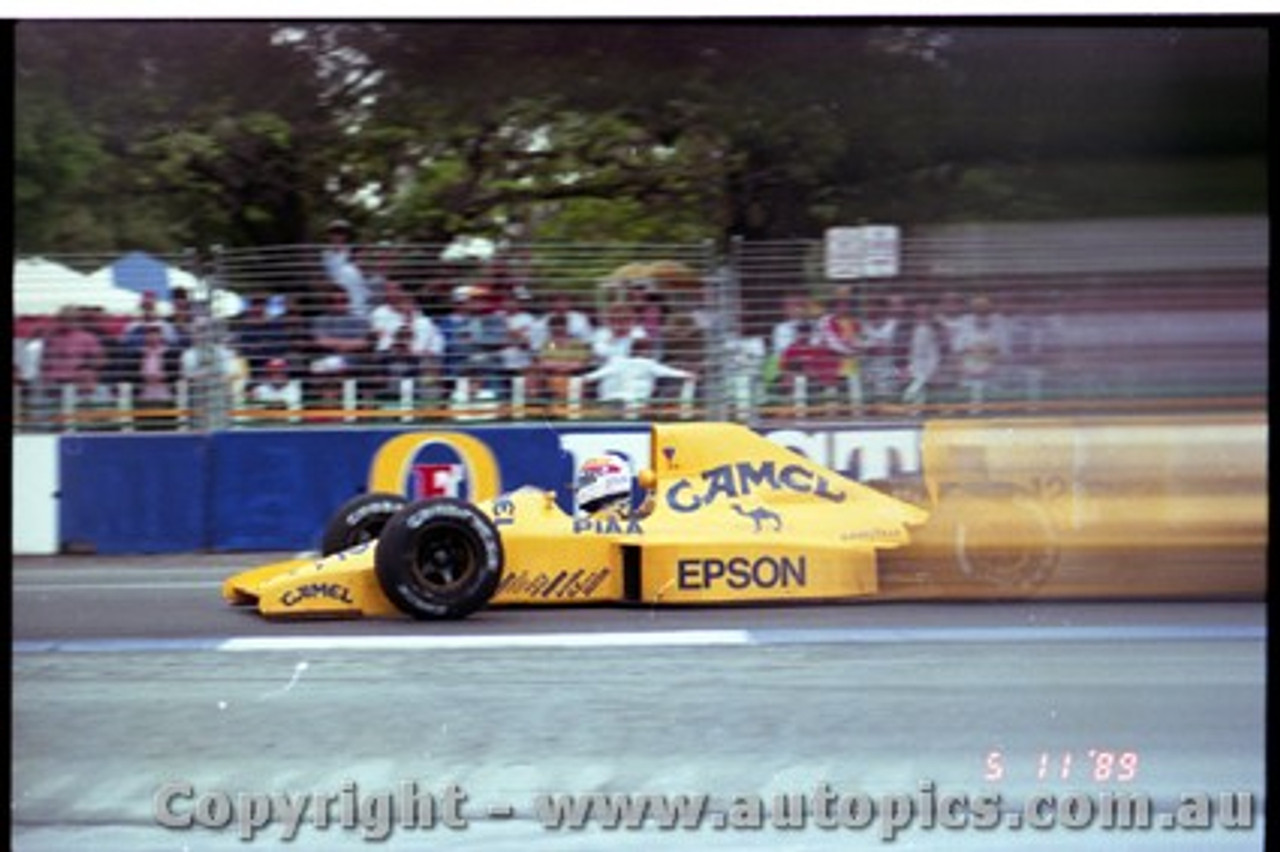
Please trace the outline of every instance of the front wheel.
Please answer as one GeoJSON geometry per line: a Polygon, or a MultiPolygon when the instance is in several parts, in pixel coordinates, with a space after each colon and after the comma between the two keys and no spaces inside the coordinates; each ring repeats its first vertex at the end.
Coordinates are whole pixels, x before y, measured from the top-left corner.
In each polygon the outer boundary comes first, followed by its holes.
{"type": "Polygon", "coordinates": [[[389,520],[409,502],[406,498],[398,494],[373,492],[359,495],[345,502],[331,517],[322,534],[321,554],[327,556],[373,540],[377,539],[389,520]]]}
{"type": "Polygon", "coordinates": [[[503,550],[497,528],[487,516],[472,504],[452,498],[433,498],[406,505],[388,521],[379,539],[375,553],[375,572],[383,592],[400,610],[417,619],[456,619],[465,617],[486,605],[496,592],[503,568],[503,550]]]}

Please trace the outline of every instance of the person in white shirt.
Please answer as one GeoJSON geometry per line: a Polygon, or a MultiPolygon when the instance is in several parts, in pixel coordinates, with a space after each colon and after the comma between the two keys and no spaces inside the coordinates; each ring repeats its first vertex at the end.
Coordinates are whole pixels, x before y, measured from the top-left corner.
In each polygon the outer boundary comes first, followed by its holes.
{"type": "MultiPolygon", "coordinates": [[[[180,370],[182,378],[195,382],[205,380],[217,382],[230,382],[247,377],[247,367],[241,357],[230,347],[220,342],[211,342],[205,343],[198,342],[182,351],[180,358],[180,370]]],[[[201,332],[202,337],[208,332],[201,332]]]]}
{"type": "Polygon", "coordinates": [[[301,407],[300,388],[299,383],[293,381],[289,378],[287,361],[282,358],[272,358],[266,363],[263,378],[250,389],[249,397],[253,403],[269,408],[293,409],[301,407]]]}
{"type": "Polygon", "coordinates": [[[349,313],[359,317],[368,317],[370,293],[368,285],[355,259],[355,250],[351,243],[355,233],[350,223],[340,219],[331,222],[326,231],[328,244],[322,253],[322,262],[329,280],[347,293],[349,313]]]}
{"type": "Polygon", "coordinates": [[[529,308],[532,297],[527,289],[521,286],[505,291],[500,309],[505,319],[507,334],[506,344],[500,351],[503,367],[512,377],[526,375],[532,366],[536,355],[546,343],[544,326],[529,308]]]}
{"type": "Polygon", "coordinates": [[[695,374],[690,371],[668,366],[649,356],[650,344],[647,338],[635,338],[632,342],[630,355],[616,355],[599,367],[583,376],[583,380],[589,382],[599,382],[598,397],[601,401],[621,407],[628,411],[634,411],[649,403],[652,399],[658,380],[663,378],[692,379],[695,374]]]}
{"type": "Polygon", "coordinates": [[[1010,340],[1007,321],[1004,316],[996,311],[990,298],[984,295],[977,295],[971,301],[972,317],[955,340],[962,386],[968,390],[971,402],[978,403],[984,401],[993,389],[993,384],[1010,353],[1010,340]]]}
{"type": "Polygon", "coordinates": [[[864,370],[867,389],[875,400],[882,401],[896,397],[897,391],[899,353],[895,351],[900,324],[906,322],[904,303],[900,295],[893,294],[868,299],[867,313],[863,327],[864,370]]]}
{"type": "Polygon", "coordinates": [[[374,309],[370,315],[370,324],[375,336],[375,352],[386,353],[390,351],[399,331],[406,326],[410,328],[412,335],[410,350],[416,356],[438,359],[443,356],[445,349],[445,337],[433,321],[419,309],[413,298],[398,283],[388,280],[385,289],[386,303],[374,309]]]}
{"type": "Polygon", "coordinates": [[[771,338],[771,353],[778,358],[796,341],[800,328],[810,326],[810,306],[806,297],[790,295],[785,298],[783,306],[784,319],[773,326],[771,338]]]}
{"type": "Polygon", "coordinates": [[[903,392],[903,402],[918,404],[926,401],[928,388],[942,364],[942,343],[940,330],[934,321],[933,310],[927,301],[921,300],[915,305],[908,357],[908,369],[909,383],[903,392]]]}
{"type": "Polygon", "coordinates": [[[539,323],[541,327],[536,336],[539,351],[551,339],[550,327],[552,316],[564,316],[568,335],[573,338],[590,344],[593,338],[594,329],[587,314],[573,308],[570,296],[565,293],[558,293],[553,297],[550,310],[540,318],[539,323]]]}
{"type": "Polygon", "coordinates": [[[594,331],[592,339],[592,354],[598,362],[606,362],[613,358],[630,356],[634,341],[645,336],[644,329],[635,322],[634,312],[630,305],[624,302],[617,302],[606,307],[603,313],[603,323],[594,331]]]}

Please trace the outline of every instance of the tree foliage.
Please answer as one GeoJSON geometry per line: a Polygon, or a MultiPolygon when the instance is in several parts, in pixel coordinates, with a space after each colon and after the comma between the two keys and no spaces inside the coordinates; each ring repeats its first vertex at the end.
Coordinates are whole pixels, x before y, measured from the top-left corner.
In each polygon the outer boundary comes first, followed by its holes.
{"type": "MultiPolygon", "coordinates": [[[[16,36],[15,233],[20,252],[286,243],[314,240],[326,219],[339,215],[358,223],[364,236],[444,242],[459,234],[546,240],[695,240],[736,234],[762,238],[813,236],[826,226],[868,220],[911,222],[1098,214],[1126,210],[1125,192],[1088,193],[1088,209],[1060,174],[1064,163],[1090,165],[1215,158],[1266,164],[1267,40],[1265,30],[1140,27],[1124,29],[858,25],[828,22],[164,22],[21,22],[16,36]]],[[[1266,204],[1262,192],[1233,202],[1239,207],[1266,204]]]]}

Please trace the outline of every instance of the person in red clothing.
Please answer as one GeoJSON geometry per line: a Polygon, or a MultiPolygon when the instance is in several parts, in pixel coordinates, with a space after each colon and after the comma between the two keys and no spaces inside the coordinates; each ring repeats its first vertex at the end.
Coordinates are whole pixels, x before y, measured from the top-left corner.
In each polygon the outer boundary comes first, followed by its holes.
{"type": "Polygon", "coordinates": [[[829,346],[817,336],[809,323],[803,322],[797,326],[794,340],[783,352],[780,360],[779,369],[785,391],[790,395],[794,393],[797,377],[804,376],[808,398],[815,399],[838,391],[842,377],[842,354],[829,346]]]}
{"type": "Polygon", "coordinates": [[[818,319],[815,331],[816,340],[827,349],[838,354],[841,362],[840,373],[843,377],[856,376],[860,370],[859,360],[864,348],[864,331],[862,322],[855,314],[852,290],[847,286],[840,286],[833,293],[828,311],[818,319]]]}
{"type": "Polygon", "coordinates": [[[40,377],[43,383],[54,386],[73,384],[80,394],[92,394],[99,384],[99,373],[105,363],[105,351],[97,335],[87,329],[81,312],[75,308],[65,310],[55,320],[52,332],[45,342],[41,360],[40,377]]]}

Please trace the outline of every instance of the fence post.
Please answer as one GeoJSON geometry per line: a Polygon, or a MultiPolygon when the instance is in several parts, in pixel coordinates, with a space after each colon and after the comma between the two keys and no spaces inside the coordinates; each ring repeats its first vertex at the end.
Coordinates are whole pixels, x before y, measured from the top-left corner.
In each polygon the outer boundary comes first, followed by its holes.
{"type": "Polygon", "coordinates": [[[76,388],[72,383],[62,385],[60,398],[61,404],[61,412],[65,429],[72,432],[78,431],[78,423],[75,419],[77,404],[76,388]]]}
{"type": "Polygon", "coordinates": [[[732,409],[735,421],[750,422],[753,413],[752,392],[753,388],[752,377],[745,375],[734,375],[731,382],[732,394],[732,409]]]}
{"type": "Polygon", "coordinates": [[[342,381],[342,404],[343,408],[347,413],[344,417],[344,422],[350,423],[356,422],[356,418],[354,414],[358,407],[357,392],[357,380],[349,377],[342,381]]]}
{"type": "Polygon", "coordinates": [[[568,404],[568,418],[572,420],[579,420],[581,417],[581,409],[583,382],[581,376],[573,376],[569,378],[567,398],[568,404]]]}
{"type": "Polygon", "coordinates": [[[122,430],[129,432],[134,431],[136,422],[134,414],[133,397],[133,385],[128,382],[119,382],[116,389],[117,409],[121,415],[122,430]]]}
{"type": "Polygon", "coordinates": [[[400,418],[401,422],[409,423],[412,419],[411,411],[414,409],[415,390],[416,380],[410,377],[402,377],[399,382],[399,400],[400,408],[403,413],[400,418]]]}
{"type": "Polygon", "coordinates": [[[693,418],[694,412],[694,403],[696,392],[696,379],[686,379],[682,384],[680,394],[680,417],[684,420],[689,420],[693,418]]]}
{"type": "Polygon", "coordinates": [[[526,378],[522,375],[517,375],[512,378],[512,394],[511,392],[512,415],[513,419],[521,420],[525,418],[526,392],[526,378]]]}
{"type": "MultiPolygon", "coordinates": [[[[246,404],[246,380],[242,378],[237,378],[231,384],[231,395],[230,408],[232,412],[238,412],[244,409],[246,404]]],[[[229,414],[229,425],[233,426],[244,422],[244,418],[237,414],[229,414]]]]}
{"type": "Polygon", "coordinates": [[[191,407],[190,383],[185,379],[180,379],[175,384],[175,400],[176,408],[180,411],[179,420],[181,430],[188,431],[192,428],[194,413],[191,407]]]}
{"type": "Polygon", "coordinates": [[[794,377],[793,392],[793,403],[795,410],[795,418],[802,420],[807,416],[807,377],[802,374],[798,374],[794,377]]]}
{"type": "Polygon", "coordinates": [[[855,415],[862,415],[864,412],[864,399],[863,388],[861,377],[860,366],[854,370],[856,371],[847,377],[847,388],[851,407],[855,415]]]}

